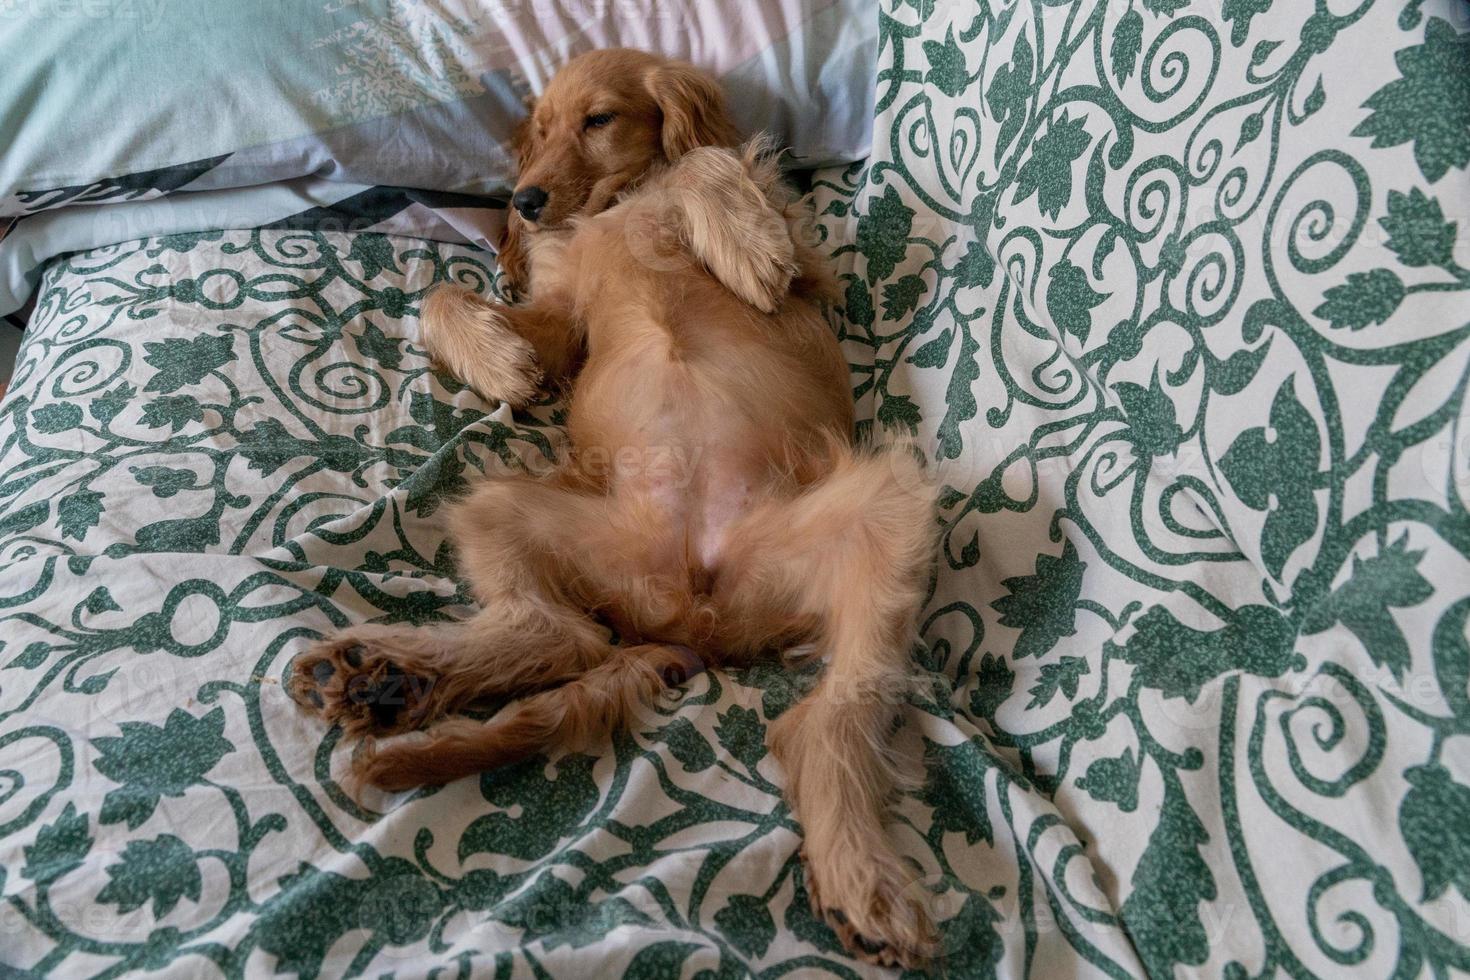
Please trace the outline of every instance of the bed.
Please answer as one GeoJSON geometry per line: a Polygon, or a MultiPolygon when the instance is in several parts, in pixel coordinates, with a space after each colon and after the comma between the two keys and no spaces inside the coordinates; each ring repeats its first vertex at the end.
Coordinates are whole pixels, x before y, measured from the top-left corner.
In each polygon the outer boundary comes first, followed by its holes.
{"type": "MultiPolygon", "coordinates": [[[[894,801],[892,833],[945,924],[938,973],[950,976],[1446,976],[1470,971],[1470,467],[1464,426],[1470,351],[1470,8],[1457,0],[1306,5],[1267,0],[945,4],[885,0],[869,13],[871,147],[805,174],[845,298],[829,315],[849,360],[862,438],[914,440],[936,472],[942,541],[913,644],[914,675],[897,741],[924,785],[894,801]]],[[[557,403],[512,413],[432,370],[417,335],[418,301],[442,280],[494,291],[494,207],[455,183],[402,189],[334,182],[311,166],[262,187],[162,187],[64,206],[37,197],[0,247],[0,313],[34,304],[0,425],[0,965],[50,976],[742,977],[889,975],[850,958],[808,906],[793,820],[763,734],[815,677],[772,661],[689,679],[598,752],[553,755],[417,794],[346,793],[348,745],[297,711],[280,687],[292,657],[323,632],[362,620],[428,622],[470,611],[444,542],[440,505],[476,481],[553,461],[564,444],[557,403]]]]}

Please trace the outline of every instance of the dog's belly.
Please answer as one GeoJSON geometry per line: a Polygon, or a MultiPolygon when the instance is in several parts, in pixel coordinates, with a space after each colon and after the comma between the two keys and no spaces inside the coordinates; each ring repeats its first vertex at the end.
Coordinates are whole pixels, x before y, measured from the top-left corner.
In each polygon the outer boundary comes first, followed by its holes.
{"type": "Polygon", "coordinates": [[[642,460],[637,470],[621,469],[613,481],[613,495],[626,502],[629,512],[647,515],[650,533],[645,537],[651,565],[663,571],[687,575],[695,592],[700,592],[717,571],[729,528],[749,510],[764,476],[762,468],[748,459],[748,453],[731,448],[746,445],[739,437],[717,425],[706,428],[697,439],[690,433],[623,453],[627,461],[642,460]]]}
{"type": "Polygon", "coordinates": [[[697,280],[686,284],[676,299],[634,302],[625,308],[601,308],[589,332],[589,356],[574,390],[569,422],[573,443],[580,448],[611,447],[627,465],[615,466],[605,486],[627,519],[629,551],[643,581],[673,606],[675,589],[700,613],[737,548],[732,530],[758,506],[810,479],[821,458],[808,451],[823,444],[824,433],[843,430],[851,425],[845,366],[818,313],[794,307],[776,330],[720,289],[697,280]],[[810,337],[828,341],[832,351],[813,350],[810,337]]]}
{"type": "Polygon", "coordinates": [[[730,527],[751,508],[759,474],[743,460],[732,454],[722,453],[720,449],[707,449],[707,454],[712,457],[704,470],[705,479],[691,500],[691,511],[686,529],[688,559],[691,565],[707,579],[712,577],[718,569],[730,527]]]}

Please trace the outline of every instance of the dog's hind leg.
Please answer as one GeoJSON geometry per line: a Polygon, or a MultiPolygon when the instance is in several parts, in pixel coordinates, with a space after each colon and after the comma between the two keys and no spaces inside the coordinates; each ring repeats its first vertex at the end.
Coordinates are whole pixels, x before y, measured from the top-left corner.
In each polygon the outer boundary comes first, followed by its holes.
{"type": "Polygon", "coordinates": [[[550,603],[507,599],[461,622],[421,626],[364,624],[333,633],[294,659],[286,691],[305,709],[341,726],[350,737],[387,736],[412,730],[485,697],[537,690],[573,678],[604,659],[612,649],[607,631],[576,610],[550,603]]]}
{"type": "Polygon", "coordinates": [[[446,782],[520,760],[545,749],[555,747],[585,748],[627,725],[639,709],[670,684],[678,683],[701,668],[700,661],[687,647],[647,644],[613,648],[601,663],[563,685],[527,697],[483,722],[464,717],[447,719],[431,727],[423,737],[413,737],[368,749],[354,763],[354,773],[363,781],[391,791],[446,782]]]}
{"type": "Polygon", "coordinates": [[[423,626],[366,624],[338,632],[307,650],[294,661],[287,690],[301,706],[343,726],[349,735],[390,735],[416,728],[487,695],[523,694],[570,680],[599,665],[618,649],[611,644],[609,631],[587,615],[599,588],[616,589],[620,580],[637,581],[615,549],[599,544],[618,532],[616,518],[606,497],[525,476],[489,479],[450,511],[451,538],[458,544],[460,570],[469,581],[483,609],[462,622],[423,626]]]}
{"type": "MultiPolygon", "coordinates": [[[[369,644],[403,675],[433,678],[440,693],[429,711],[411,712],[414,721],[435,717],[489,692],[527,695],[486,722],[454,717],[431,726],[425,738],[392,743],[360,754],[354,770],[364,781],[389,789],[447,781],[517,760],[554,745],[586,746],[626,724],[637,707],[669,684],[680,683],[704,666],[689,647],[671,644],[612,645],[606,632],[580,610],[613,604],[636,621],[675,620],[684,597],[645,572],[644,549],[661,547],[655,531],[608,497],[525,477],[491,480],[455,508],[451,520],[463,570],[486,609],[468,623],[431,629],[351,630],[328,642],[336,647],[369,644]]],[[[396,734],[405,728],[367,725],[358,729],[370,734],[396,734]]],[[[309,659],[294,672],[308,675],[320,661],[309,659]]],[[[324,698],[330,708],[343,698],[324,698]]]]}
{"type": "Polygon", "coordinates": [[[813,904],[856,955],[885,964],[921,962],[932,943],[932,927],[913,871],[907,868],[884,831],[885,810],[900,780],[889,742],[910,681],[910,634],[936,540],[932,488],[915,459],[902,449],[865,457],[840,450],[833,471],[794,498],[759,505],[732,529],[721,567],[716,601],[729,621],[758,631],[763,623],[784,617],[809,617],[818,623],[818,650],[829,662],[815,690],[771,725],[771,748],[785,770],[788,798],[803,828],[807,883],[813,904]]]}

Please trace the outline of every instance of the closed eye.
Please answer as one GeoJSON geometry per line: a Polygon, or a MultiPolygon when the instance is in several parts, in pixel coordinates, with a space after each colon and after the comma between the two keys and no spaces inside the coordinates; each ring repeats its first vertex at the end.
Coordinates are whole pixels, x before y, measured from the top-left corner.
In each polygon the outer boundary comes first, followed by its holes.
{"type": "Polygon", "coordinates": [[[615,117],[615,113],[609,112],[604,112],[588,115],[584,120],[584,130],[589,130],[603,127],[612,122],[615,117]]]}

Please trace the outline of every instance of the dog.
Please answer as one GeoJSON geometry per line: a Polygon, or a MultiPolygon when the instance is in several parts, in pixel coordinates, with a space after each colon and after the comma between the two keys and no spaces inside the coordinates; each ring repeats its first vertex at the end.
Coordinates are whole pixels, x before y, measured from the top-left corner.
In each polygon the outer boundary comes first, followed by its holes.
{"type": "Polygon", "coordinates": [[[366,742],[353,764],[361,780],[391,790],[448,782],[552,748],[594,746],[659,692],[705,666],[740,665],[761,653],[806,643],[828,662],[815,688],[770,726],[771,750],[785,771],[787,797],[804,831],[805,878],[812,904],[856,956],[884,965],[923,963],[934,946],[934,929],[915,879],[884,831],[886,803],[903,780],[890,743],[902,694],[908,687],[910,639],[937,539],[932,486],[912,453],[855,449],[850,373],[818,304],[836,290],[829,271],[799,233],[800,214],[767,155],[732,150],[738,139],[717,83],[690,65],[631,50],[604,50],[574,58],[553,78],[516,136],[520,174],[501,262],[526,303],[502,306],[454,285],[439,286],[423,303],[420,326],[430,353],[483,396],[521,406],[547,386],[568,387],[571,460],[549,476],[516,475],[484,480],[449,511],[450,540],[482,611],[467,621],[427,627],[363,625],[330,636],[298,657],[290,682],[293,698],[366,742]],[[485,722],[453,713],[491,694],[520,698],[485,722]],[[374,740],[423,727],[424,735],[382,743],[374,740]],[[682,473],[659,459],[694,461],[682,473]]]}

